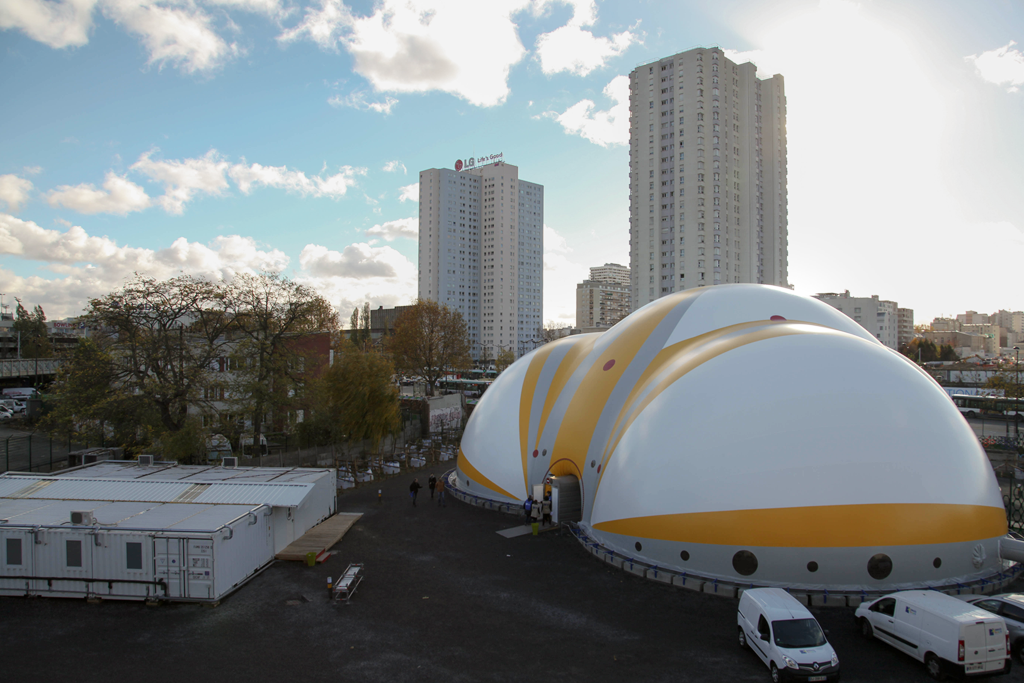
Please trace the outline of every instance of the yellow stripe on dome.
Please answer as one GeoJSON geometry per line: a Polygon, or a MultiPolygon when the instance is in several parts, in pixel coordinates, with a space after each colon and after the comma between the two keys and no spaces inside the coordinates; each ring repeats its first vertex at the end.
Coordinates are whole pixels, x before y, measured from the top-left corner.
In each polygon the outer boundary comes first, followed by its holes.
{"type": "Polygon", "coordinates": [[[595,334],[573,341],[573,345],[560,362],[545,396],[545,400],[534,444],[535,448],[539,447],[539,443],[551,412],[560,394],[576,370],[591,351],[594,345],[600,336],[595,334]]]}
{"type": "Polygon", "coordinates": [[[457,468],[469,479],[496,493],[500,494],[512,499],[518,499],[518,497],[510,493],[499,486],[486,477],[469,462],[469,460],[460,447],[457,458],[457,468]]]}
{"type": "MultiPolygon", "coordinates": [[[[737,324],[688,339],[663,349],[652,361],[635,384],[620,412],[602,456],[602,463],[606,463],[629,427],[647,406],[678,379],[704,363],[739,347],[759,341],[797,334],[836,333],[836,330],[813,323],[757,321],[737,324]],[[658,383],[644,395],[645,390],[654,382],[658,383]]],[[[595,491],[600,488],[600,483],[607,471],[605,467],[599,477],[595,491]]]]}
{"type": "Polygon", "coordinates": [[[536,350],[531,356],[521,392],[519,404],[519,425],[520,447],[525,490],[529,491],[528,475],[529,441],[529,430],[532,405],[540,375],[547,359],[556,347],[554,343],[549,343],[536,350]]]}
{"type": "Polygon", "coordinates": [[[1005,510],[990,506],[943,504],[865,504],[740,510],[660,515],[607,521],[594,525],[595,530],[631,537],[678,542],[750,547],[842,547],[897,546],[955,543],[998,537],[1007,534],[1005,510]]]}
{"type": "Polygon", "coordinates": [[[574,393],[559,426],[553,447],[550,454],[553,459],[571,459],[582,473],[584,469],[586,455],[603,410],[617,383],[640,349],[660,323],[680,303],[677,297],[665,297],[632,314],[628,319],[629,329],[615,338],[593,361],[574,393]],[[608,363],[612,363],[611,367],[604,369],[608,363]]]}

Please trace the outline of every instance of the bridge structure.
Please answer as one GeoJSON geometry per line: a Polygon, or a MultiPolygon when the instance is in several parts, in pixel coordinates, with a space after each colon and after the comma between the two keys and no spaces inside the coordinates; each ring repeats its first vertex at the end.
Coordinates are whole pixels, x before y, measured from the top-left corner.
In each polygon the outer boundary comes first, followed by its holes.
{"type": "Polygon", "coordinates": [[[30,358],[28,359],[0,359],[0,380],[15,379],[44,379],[48,381],[52,379],[63,361],[58,358],[30,358]]]}

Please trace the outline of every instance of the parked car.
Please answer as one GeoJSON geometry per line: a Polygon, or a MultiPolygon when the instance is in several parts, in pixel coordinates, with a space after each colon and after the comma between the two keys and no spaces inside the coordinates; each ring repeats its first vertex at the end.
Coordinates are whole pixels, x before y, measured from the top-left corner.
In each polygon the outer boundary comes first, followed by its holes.
{"type": "Polygon", "coordinates": [[[4,407],[8,409],[13,413],[17,413],[24,412],[25,408],[25,403],[22,401],[10,398],[0,398],[0,407],[4,407]]]}
{"type": "Polygon", "coordinates": [[[1010,636],[1003,618],[962,600],[936,591],[901,591],[859,605],[855,612],[862,634],[868,638],[874,637],[925,663],[929,676],[940,681],[948,675],[963,677],[1009,673],[1012,665],[1010,636]]]}
{"type": "Polygon", "coordinates": [[[990,596],[976,596],[966,599],[969,603],[1003,618],[1009,631],[1012,657],[1019,663],[1024,664],[1024,594],[999,594],[990,596]]]}
{"type": "Polygon", "coordinates": [[[739,645],[745,649],[749,646],[769,669],[773,682],[793,680],[813,682],[840,681],[839,658],[808,609],[784,590],[776,588],[758,588],[744,591],[740,599],[737,616],[739,645]]]}

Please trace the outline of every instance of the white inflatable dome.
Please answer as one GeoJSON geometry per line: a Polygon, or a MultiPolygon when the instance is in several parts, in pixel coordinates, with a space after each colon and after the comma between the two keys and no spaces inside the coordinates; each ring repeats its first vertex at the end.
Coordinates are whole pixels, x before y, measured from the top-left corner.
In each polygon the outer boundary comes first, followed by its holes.
{"type": "Polygon", "coordinates": [[[457,462],[456,484],[462,491],[494,500],[518,503],[550,475],[578,477],[582,498],[582,528],[606,547],[662,568],[745,584],[871,591],[950,584],[990,575],[1000,569],[999,540],[1008,530],[1001,496],[991,466],[975,435],[942,389],[907,359],[883,346],[852,320],[822,302],[779,288],[755,285],[725,285],[682,292],[650,303],[603,334],[573,336],[542,346],[509,367],[483,396],[466,428],[457,462]]]}

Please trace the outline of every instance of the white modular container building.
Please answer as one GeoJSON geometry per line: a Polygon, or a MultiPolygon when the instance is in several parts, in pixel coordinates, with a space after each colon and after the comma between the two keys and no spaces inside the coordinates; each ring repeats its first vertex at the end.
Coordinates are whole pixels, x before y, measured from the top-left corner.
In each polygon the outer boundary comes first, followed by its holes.
{"type": "Polygon", "coordinates": [[[115,465],[117,469],[89,466],[58,476],[7,474],[0,476],[0,595],[40,596],[212,602],[222,598],[268,565],[278,551],[334,511],[334,473],[330,470],[258,470],[230,470],[237,476],[218,479],[212,468],[142,467],[107,461],[97,466],[115,465]],[[132,472],[155,475],[164,469],[163,477],[131,477],[132,472]]]}
{"type": "MultiPolygon", "coordinates": [[[[153,482],[172,482],[192,484],[264,484],[262,496],[247,495],[245,501],[253,500],[273,505],[272,524],[274,538],[274,552],[278,553],[313,527],[336,512],[336,470],[331,468],[281,468],[202,466],[180,465],[174,462],[156,462],[149,466],[140,466],[136,461],[105,461],[51,475],[59,479],[122,480],[153,482]],[[294,503],[280,504],[281,497],[288,490],[292,491],[288,499],[294,503]],[[296,503],[294,492],[301,488],[305,492],[296,503]]],[[[229,497],[225,502],[239,502],[229,497]]],[[[196,500],[211,500],[207,496],[196,500]]]]}

